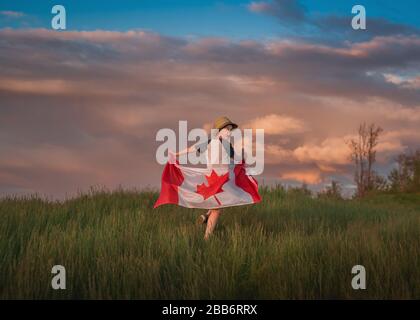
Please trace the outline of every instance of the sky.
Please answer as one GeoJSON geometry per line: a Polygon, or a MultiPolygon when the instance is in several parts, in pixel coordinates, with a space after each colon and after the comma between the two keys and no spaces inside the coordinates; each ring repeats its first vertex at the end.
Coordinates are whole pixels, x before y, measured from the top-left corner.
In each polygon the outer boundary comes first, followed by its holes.
{"type": "Polygon", "coordinates": [[[93,186],[134,188],[159,187],[162,168],[155,160],[157,130],[164,128],[177,129],[179,120],[187,120],[190,128],[207,128],[219,115],[227,115],[242,127],[265,128],[265,172],[256,178],[263,184],[281,183],[292,186],[306,183],[314,190],[322,190],[334,180],[340,181],[346,193],[354,190],[353,169],[346,141],[354,137],[361,122],[375,123],[384,129],[379,142],[376,170],[385,176],[394,167],[396,154],[419,148],[420,134],[420,37],[419,1],[302,1],[292,0],[234,1],[60,1],[66,8],[67,30],[57,31],[51,28],[51,9],[55,1],[0,1],[0,196],[35,193],[57,199],[70,197],[93,186]],[[365,5],[367,17],[367,30],[351,29],[351,7],[356,4],[365,5]]]}

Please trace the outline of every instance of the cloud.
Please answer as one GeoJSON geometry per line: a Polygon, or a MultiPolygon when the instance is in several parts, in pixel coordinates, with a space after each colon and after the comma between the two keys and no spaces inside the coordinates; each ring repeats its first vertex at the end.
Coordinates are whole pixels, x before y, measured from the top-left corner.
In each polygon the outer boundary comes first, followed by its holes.
{"type": "Polygon", "coordinates": [[[379,163],[386,164],[394,162],[398,154],[405,152],[410,149],[413,150],[418,148],[418,144],[420,140],[420,135],[419,131],[415,129],[399,128],[400,129],[391,130],[384,132],[380,138],[379,142],[377,146],[377,153],[378,151],[377,159],[379,163]]]}
{"type": "Polygon", "coordinates": [[[289,163],[294,161],[295,159],[294,154],[293,156],[293,151],[276,144],[265,144],[264,148],[265,158],[265,163],[270,164],[274,164],[289,163]]]}
{"type": "Polygon", "coordinates": [[[275,17],[282,23],[286,22],[299,23],[303,22],[305,19],[305,9],[298,1],[294,0],[274,0],[269,2],[253,2],[248,5],[248,9],[253,12],[267,14],[275,17]]]}
{"type": "MultiPolygon", "coordinates": [[[[262,94],[276,90],[282,92],[293,91],[322,96],[343,96],[358,99],[369,96],[380,96],[406,103],[417,103],[420,97],[418,90],[398,86],[380,77],[369,76],[367,72],[385,69],[397,71],[415,67],[420,63],[420,37],[381,37],[365,42],[353,44],[345,48],[340,48],[289,41],[273,41],[267,44],[243,42],[213,41],[200,40],[190,42],[138,32],[119,33],[115,32],[67,32],[62,36],[53,34],[48,30],[20,31],[5,30],[1,32],[4,39],[10,38],[11,44],[4,47],[0,55],[7,67],[6,72],[14,72],[12,67],[17,59],[24,65],[36,66],[43,69],[44,77],[53,76],[58,68],[69,75],[75,74],[82,75],[85,82],[100,76],[107,77],[114,75],[131,77],[146,84],[169,85],[174,89],[179,86],[176,81],[190,84],[191,91],[208,84],[224,86],[225,92],[232,91],[252,92],[262,94]],[[12,43],[20,43],[24,50],[38,50],[41,54],[33,57],[30,62],[24,60],[21,53],[16,53],[12,43]],[[45,49],[53,42],[64,43],[67,50],[61,50],[59,55],[54,55],[45,49]],[[167,69],[167,78],[155,77],[159,73],[164,73],[163,68],[167,69]],[[117,61],[121,69],[117,70],[116,65],[117,61]],[[124,56],[125,60],[120,60],[118,56],[124,56]],[[186,73],[186,68],[190,68],[190,74],[186,73]]],[[[134,86],[133,82],[118,92],[128,91],[134,86]]],[[[8,77],[1,82],[15,80],[8,77]]],[[[108,86],[106,92],[112,88],[108,86]]],[[[50,81],[55,79],[44,79],[50,81]]]]}
{"type": "Polygon", "coordinates": [[[402,87],[404,88],[415,89],[420,89],[420,76],[412,77],[407,77],[396,74],[384,73],[383,75],[386,81],[402,87]]]}
{"type": "Polygon", "coordinates": [[[320,172],[315,170],[301,170],[297,171],[293,171],[284,173],[280,175],[281,178],[287,180],[292,180],[304,183],[311,184],[317,184],[322,182],[322,180],[320,172]]]}
{"type": "Polygon", "coordinates": [[[71,88],[67,85],[65,81],[61,80],[38,80],[34,81],[28,80],[0,79],[0,90],[19,93],[24,93],[35,94],[33,93],[42,94],[61,94],[68,93],[76,90],[71,90],[71,88]]]}
{"type": "MultiPolygon", "coordinates": [[[[282,150],[281,156],[288,155],[288,158],[303,163],[311,163],[316,164],[319,169],[323,172],[339,172],[344,168],[352,163],[350,156],[350,150],[345,141],[358,138],[355,134],[342,137],[327,138],[319,144],[310,143],[301,145],[291,151],[282,150]]],[[[400,129],[386,131],[379,136],[379,141],[376,148],[377,154],[377,159],[380,163],[385,164],[395,159],[397,155],[406,151],[409,145],[415,146],[407,141],[420,141],[420,134],[415,130],[400,129]]]]}
{"type": "Polygon", "coordinates": [[[367,28],[361,32],[351,29],[352,15],[336,15],[313,13],[312,15],[308,15],[304,6],[297,0],[274,0],[270,1],[252,2],[248,6],[248,10],[255,13],[265,14],[276,18],[281,25],[287,25],[293,32],[289,35],[314,42],[340,43],[350,41],[359,41],[368,40],[378,36],[405,35],[420,34],[420,29],[414,26],[396,23],[383,18],[369,17],[367,21],[367,28]]]}
{"type": "Polygon", "coordinates": [[[363,40],[367,40],[373,37],[380,36],[403,35],[419,34],[420,30],[416,27],[392,22],[383,18],[370,17],[367,19],[366,28],[363,32],[359,32],[350,27],[353,16],[348,15],[348,16],[327,15],[325,16],[318,16],[311,19],[310,23],[318,28],[322,32],[332,33],[338,36],[342,39],[363,40]]]}
{"type": "Polygon", "coordinates": [[[60,33],[44,29],[12,30],[2,29],[0,33],[0,178],[0,189],[3,193],[34,190],[59,197],[96,184],[109,186],[158,186],[162,168],[155,162],[155,152],[159,144],[155,139],[156,132],[163,127],[178,130],[178,120],[188,120],[188,128],[206,127],[221,115],[227,115],[242,127],[265,128],[266,170],[261,179],[299,179],[308,183],[327,180],[335,174],[347,180],[353,167],[345,160],[344,137],[354,134],[360,122],[372,121],[381,125],[385,130],[378,158],[385,165],[391,165],[394,155],[402,150],[418,146],[420,88],[415,85],[420,64],[420,38],[416,36],[386,36],[338,47],[332,45],[290,40],[277,40],[266,42],[205,38],[190,40],[140,31],[117,32],[101,31],[71,31],[60,33]]]}
{"type": "Polygon", "coordinates": [[[293,151],[293,153],[297,160],[301,162],[316,162],[322,165],[335,164],[348,164],[350,161],[349,157],[350,155],[349,149],[345,142],[351,137],[347,136],[342,138],[328,138],[323,141],[320,145],[312,144],[308,144],[300,146],[293,151]]]}
{"type": "Polygon", "coordinates": [[[245,128],[260,129],[264,129],[264,133],[268,135],[290,134],[299,133],[305,131],[305,127],[304,122],[300,120],[289,116],[284,116],[275,114],[272,114],[261,117],[259,117],[251,121],[244,125],[245,128]]]}
{"type": "Polygon", "coordinates": [[[3,16],[9,18],[20,18],[26,15],[22,12],[14,11],[3,10],[5,11],[0,11],[0,16],[3,16]]]}

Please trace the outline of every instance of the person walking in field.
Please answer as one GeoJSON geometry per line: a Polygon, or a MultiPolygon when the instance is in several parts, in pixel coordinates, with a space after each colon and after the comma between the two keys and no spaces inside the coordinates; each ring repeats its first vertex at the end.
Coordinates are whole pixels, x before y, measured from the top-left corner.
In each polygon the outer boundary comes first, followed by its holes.
{"type": "MultiPolygon", "coordinates": [[[[258,192],[258,185],[255,179],[246,174],[244,160],[239,164],[234,164],[235,150],[230,142],[231,132],[239,126],[228,118],[224,116],[216,119],[212,128],[217,130],[217,134],[204,143],[198,143],[179,152],[169,151],[171,157],[175,158],[182,155],[194,152],[206,153],[206,159],[207,169],[197,168],[190,168],[182,166],[177,163],[167,163],[162,176],[162,186],[160,196],[155,205],[156,207],[162,204],[172,203],[191,208],[205,208],[209,210],[198,217],[197,223],[206,225],[204,239],[208,240],[215,228],[221,213],[221,208],[260,202],[261,198],[258,192]]],[[[244,153],[242,148],[242,158],[244,153]]]]}

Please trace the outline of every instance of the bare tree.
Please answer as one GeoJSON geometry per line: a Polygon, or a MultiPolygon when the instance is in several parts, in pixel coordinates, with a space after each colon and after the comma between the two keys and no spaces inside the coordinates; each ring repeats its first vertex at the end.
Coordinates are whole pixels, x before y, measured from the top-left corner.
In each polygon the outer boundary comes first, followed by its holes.
{"type": "Polygon", "coordinates": [[[355,165],[355,180],[357,187],[357,197],[364,197],[368,191],[375,189],[376,181],[378,181],[378,177],[372,168],[376,160],[376,147],[378,143],[379,136],[383,129],[373,123],[368,126],[364,123],[359,126],[358,136],[356,139],[352,139],[346,142],[351,150],[351,159],[355,165]]]}

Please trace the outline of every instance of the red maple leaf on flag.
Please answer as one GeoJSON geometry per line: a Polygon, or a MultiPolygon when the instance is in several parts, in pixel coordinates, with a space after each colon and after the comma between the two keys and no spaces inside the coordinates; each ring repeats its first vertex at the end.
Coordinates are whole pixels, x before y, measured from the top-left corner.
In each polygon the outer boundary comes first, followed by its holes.
{"type": "Polygon", "coordinates": [[[226,173],[226,174],[219,176],[213,169],[209,177],[206,174],[206,180],[207,178],[208,186],[203,183],[197,186],[197,193],[203,195],[205,201],[207,199],[213,195],[220,206],[221,204],[219,200],[216,196],[217,193],[223,192],[222,186],[229,180],[229,172],[226,173]]]}

